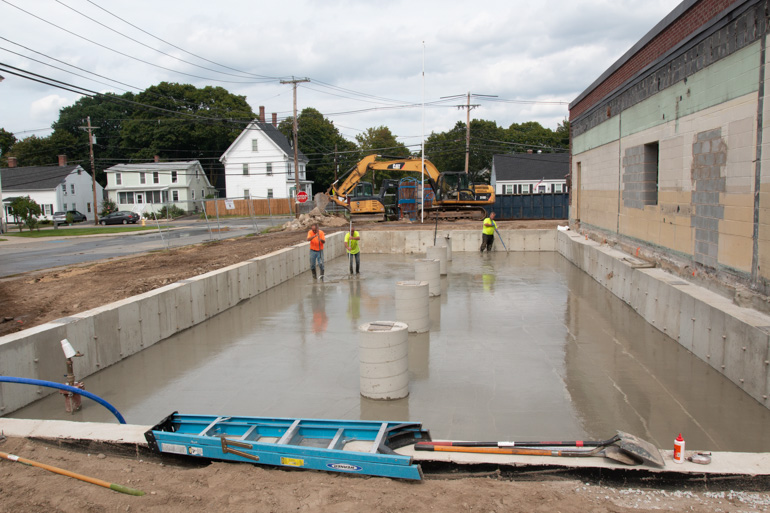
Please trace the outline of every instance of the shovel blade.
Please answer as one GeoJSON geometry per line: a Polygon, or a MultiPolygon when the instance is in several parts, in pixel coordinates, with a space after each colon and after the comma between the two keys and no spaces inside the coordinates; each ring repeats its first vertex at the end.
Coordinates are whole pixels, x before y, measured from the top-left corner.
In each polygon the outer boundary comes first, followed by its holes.
{"type": "Polygon", "coordinates": [[[619,441],[619,446],[621,450],[637,458],[641,459],[644,463],[661,468],[665,466],[663,458],[658,448],[648,442],[628,433],[618,431],[619,441]]]}

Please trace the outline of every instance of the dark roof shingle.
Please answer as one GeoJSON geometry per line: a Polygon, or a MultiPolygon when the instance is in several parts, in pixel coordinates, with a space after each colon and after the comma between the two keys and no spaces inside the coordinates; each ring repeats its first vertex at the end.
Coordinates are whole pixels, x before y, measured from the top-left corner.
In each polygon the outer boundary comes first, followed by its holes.
{"type": "MultiPolygon", "coordinates": [[[[267,136],[283,151],[288,155],[293,156],[293,147],[289,140],[283,134],[280,130],[270,123],[257,121],[253,123],[258,126],[261,131],[267,136]]],[[[308,160],[301,150],[297,152],[299,160],[308,160]]]]}
{"type": "Polygon", "coordinates": [[[570,155],[566,153],[522,153],[514,154],[494,155],[493,160],[496,181],[523,180],[538,180],[542,179],[549,180],[564,179],[569,172],[569,161],[570,155]]]}
{"type": "Polygon", "coordinates": [[[7,168],[0,169],[0,174],[3,191],[10,191],[17,190],[21,191],[28,190],[50,190],[54,189],[73,171],[80,167],[79,165],[70,165],[66,166],[38,166],[7,168]]]}

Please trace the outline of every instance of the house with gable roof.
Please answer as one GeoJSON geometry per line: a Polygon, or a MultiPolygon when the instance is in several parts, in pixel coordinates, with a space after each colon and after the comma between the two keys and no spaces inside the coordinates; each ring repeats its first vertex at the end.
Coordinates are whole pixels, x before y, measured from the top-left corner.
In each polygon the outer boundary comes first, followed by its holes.
{"type": "MultiPolygon", "coordinates": [[[[2,186],[2,214],[4,223],[16,221],[10,213],[10,204],[14,198],[28,196],[41,207],[41,220],[51,220],[54,212],[77,210],[86,216],[87,220],[94,221],[94,211],[100,206],[93,204],[93,182],[90,174],[79,165],[68,165],[66,155],[59,155],[59,166],[33,166],[17,167],[15,157],[8,157],[9,167],[0,169],[0,182],[2,186]]],[[[101,203],[103,196],[103,187],[95,182],[97,203],[101,203]]]]}
{"type": "MultiPolygon", "coordinates": [[[[294,152],[291,142],[278,130],[275,115],[272,124],[257,119],[251,122],[235,140],[219,159],[225,166],[226,192],[227,198],[289,198],[295,196],[294,152]]],[[[306,179],[306,166],[309,160],[300,150],[298,155],[300,190],[306,192],[309,197],[313,196],[312,181],[306,179]]]]}

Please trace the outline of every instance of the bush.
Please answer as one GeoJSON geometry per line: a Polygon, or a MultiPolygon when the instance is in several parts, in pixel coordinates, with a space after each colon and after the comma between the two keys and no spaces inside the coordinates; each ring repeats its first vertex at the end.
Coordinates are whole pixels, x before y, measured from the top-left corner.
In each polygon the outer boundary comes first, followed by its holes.
{"type": "Polygon", "coordinates": [[[105,216],[109,214],[118,210],[117,204],[113,200],[107,199],[102,202],[100,211],[98,216],[105,216]]]}
{"type": "Polygon", "coordinates": [[[176,218],[185,215],[186,213],[184,210],[172,204],[169,208],[165,206],[156,213],[155,212],[154,217],[152,212],[146,212],[142,215],[147,219],[159,218],[176,218]]]}
{"type": "Polygon", "coordinates": [[[67,213],[65,217],[65,220],[68,225],[72,225],[74,222],[74,217],[72,213],[68,212],[67,213]]]}

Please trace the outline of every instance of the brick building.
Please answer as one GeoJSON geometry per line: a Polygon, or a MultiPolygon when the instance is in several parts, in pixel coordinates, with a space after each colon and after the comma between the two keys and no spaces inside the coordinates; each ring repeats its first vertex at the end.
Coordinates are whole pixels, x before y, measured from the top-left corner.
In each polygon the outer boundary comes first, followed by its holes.
{"type": "Polygon", "coordinates": [[[570,104],[572,158],[570,165],[572,187],[570,215],[573,224],[606,237],[641,246],[669,261],[735,277],[766,293],[770,288],[770,127],[765,135],[765,120],[770,120],[770,104],[765,101],[769,0],[684,0],[570,104]]]}

